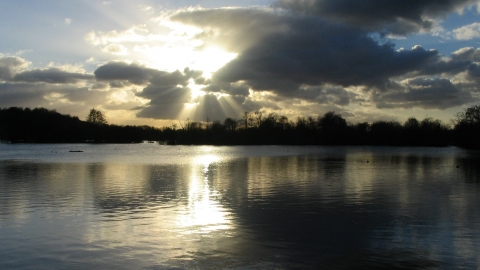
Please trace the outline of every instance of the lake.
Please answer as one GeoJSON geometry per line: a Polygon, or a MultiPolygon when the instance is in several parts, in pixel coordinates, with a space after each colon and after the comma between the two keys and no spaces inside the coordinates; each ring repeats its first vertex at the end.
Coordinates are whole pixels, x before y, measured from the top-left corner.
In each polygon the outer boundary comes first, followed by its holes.
{"type": "Polygon", "coordinates": [[[99,144],[0,144],[0,269],[357,269],[479,269],[480,262],[480,152],[451,148],[345,147],[251,146],[220,147],[208,146],[166,146],[153,143],[119,145],[99,144]]]}

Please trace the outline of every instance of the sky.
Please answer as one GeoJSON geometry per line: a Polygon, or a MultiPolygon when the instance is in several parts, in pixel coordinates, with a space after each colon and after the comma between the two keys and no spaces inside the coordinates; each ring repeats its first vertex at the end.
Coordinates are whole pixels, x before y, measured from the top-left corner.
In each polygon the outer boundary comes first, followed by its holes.
{"type": "Polygon", "coordinates": [[[226,117],[240,118],[244,112],[262,111],[286,116],[293,122],[299,117],[318,116],[333,110],[351,123],[393,120],[402,122],[410,117],[439,119],[448,124],[455,114],[480,102],[480,0],[285,0],[205,1],[175,0],[102,1],[90,0],[67,1],[53,0],[0,0],[0,108],[17,107],[43,107],[84,119],[92,108],[102,111],[111,124],[165,126],[182,121],[223,121],[226,117]]]}

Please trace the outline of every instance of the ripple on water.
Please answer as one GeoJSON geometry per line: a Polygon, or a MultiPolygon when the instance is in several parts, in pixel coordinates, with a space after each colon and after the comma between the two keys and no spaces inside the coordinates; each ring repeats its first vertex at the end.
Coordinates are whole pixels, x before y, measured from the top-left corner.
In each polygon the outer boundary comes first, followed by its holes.
{"type": "Polygon", "coordinates": [[[0,155],[0,268],[11,269],[36,268],[155,269],[218,268],[223,269],[402,268],[406,269],[439,268],[479,268],[478,258],[480,223],[478,178],[480,171],[476,168],[479,159],[475,153],[456,149],[450,153],[417,148],[321,147],[202,147],[188,146],[164,148],[148,144],[139,146],[103,145],[77,145],[84,153],[61,152],[73,146],[35,146],[29,158],[26,145],[6,160],[4,151],[0,155]],[[43,151],[58,147],[56,155],[43,156],[43,151]]]}

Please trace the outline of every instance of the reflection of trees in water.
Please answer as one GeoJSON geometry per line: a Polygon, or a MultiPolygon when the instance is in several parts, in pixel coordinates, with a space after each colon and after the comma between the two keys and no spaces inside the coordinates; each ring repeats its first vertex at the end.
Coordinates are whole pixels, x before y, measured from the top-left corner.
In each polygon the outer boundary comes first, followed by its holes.
{"type": "Polygon", "coordinates": [[[182,165],[162,165],[128,164],[117,165],[107,164],[92,164],[88,166],[89,175],[93,189],[93,195],[94,205],[99,208],[102,212],[114,213],[132,210],[141,210],[146,211],[163,205],[173,200],[183,198],[187,192],[186,182],[188,181],[189,173],[188,166],[182,165]]]}
{"type": "Polygon", "coordinates": [[[315,261],[320,262],[327,257],[351,251],[362,250],[368,245],[369,234],[373,228],[390,225],[387,203],[380,207],[376,207],[375,211],[368,211],[368,206],[343,203],[341,198],[334,198],[329,201],[329,196],[342,196],[343,182],[341,178],[345,173],[345,161],[340,158],[330,159],[318,159],[302,156],[271,158],[249,158],[249,169],[242,180],[247,184],[245,194],[248,198],[240,209],[235,211],[242,223],[248,224],[248,228],[255,231],[256,241],[270,248],[266,249],[257,247],[257,253],[264,255],[269,252],[271,256],[279,256],[275,260],[281,260],[291,265],[295,265],[303,261],[315,261]]]}
{"type": "Polygon", "coordinates": [[[442,262],[433,258],[434,256],[431,251],[425,251],[414,249],[396,249],[383,249],[378,252],[373,252],[365,251],[363,252],[346,254],[329,258],[322,262],[322,269],[401,269],[446,269],[454,267],[448,263],[442,262]]]}
{"type": "Polygon", "coordinates": [[[480,179],[480,152],[476,151],[471,151],[473,152],[468,152],[466,156],[461,157],[457,157],[455,161],[459,171],[465,176],[465,180],[479,189],[480,179]]]}
{"type": "Polygon", "coordinates": [[[7,214],[34,211],[44,208],[59,208],[75,204],[83,196],[82,183],[78,179],[79,170],[78,166],[72,164],[52,163],[39,163],[24,161],[0,161],[0,215],[7,214]]]}
{"type": "Polygon", "coordinates": [[[223,196],[220,198],[220,202],[228,207],[236,208],[243,204],[245,200],[248,187],[248,183],[245,179],[245,175],[248,174],[249,168],[248,157],[243,159],[238,159],[232,162],[227,162],[219,164],[211,164],[212,168],[208,174],[208,180],[211,187],[215,187],[223,196]]]}
{"type": "MultiPolygon", "coordinates": [[[[273,157],[251,157],[210,163],[203,166],[198,164],[69,164],[29,164],[22,162],[0,162],[0,189],[5,190],[23,190],[23,196],[33,204],[50,199],[51,203],[68,201],[80,197],[91,198],[98,212],[133,217],[129,214],[141,212],[151,213],[155,210],[175,204],[187,205],[191,195],[193,178],[199,186],[197,197],[203,199],[204,194],[215,194],[215,206],[234,220],[230,237],[219,237],[210,241],[207,249],[201,242],[192,244],[189,260],[193,257],[200,267],[203,259],[220,250],[225,257],[252,261],[269,261],[298,268],[315,265],[334,270],[346,265],[363,265],[367,268],[415,268],[444,267],[442,255],[438,255],[438,250],[454,254],[462,251],[462,246],[475,251],[475,238],[462,237],[462,233],[471,233],[480,218],[476,207],[480,202],[478,198],[479,158],[475,155],[458,157],[424,153],[413,154],[408,151],[351,151],[339,149],[336,153],[273,157]],[[206,187],[210,192],[201,193],[206,187]]],[[[2,196],[0,213],[10,213],[6,209],[14,207],[13,198],[2,196]]],[[[164,232],[164,228],[157,224],[156,232],[164,232]]],[[[226,267],[232,265],[232,261],[225,261],[226,267]]],[[[459,255],[462,259],[471,255],[459,255]]],[[[171,234],[171,240],[178,236],[171,234]]]]}
{"type": "MultiPolygon", "coordinates": [[[[235,183],[235,197],[243,192],[244,199],[242,205],[233,210],[241,224],[247,224],[249,230],[253,231],[255,240],[268,249],[252,246],[248,247],[265,256],[278,256],[282,258],[273,259],[300,266],[303,261],[311,265],[335,267],[336,263],[347,262],[373,267],[416,268],[443,267],[445,261],[432,259],[432,250],[442,249],[443,241],[453,241],[455,246],[448,250],[454,255],[469,257],[469,255],[459,255],[461,245],[471,246],[473,240],[452,236],[440,241],[442,234],[439,224],[450,224],[448,230],[455,232],[462,229],[457,227],[459,223],[474,224],[479,215],[472,212],[466,214],[463,210],[465,205],[477,205],[475,198],[462,201],[462,205],[452,201],[452,197],[460,195],[455,178],[456,173],[452,158],[426,154],[418,156],[393,154],[373,158],[367,163],[364,156],[338,156],[334,158],[297,156],[272,158],[247,158],[243,176],[237,175],[235,183]],[[367,186],[363,188],[350,188],[359,181],[367,186]],[[326,260],[333,257],[342,261],[326,260]],[[352,196],[352,192],[358,192],[357,196],[352,196]],[[393,254],[404,254],[400,258],[393,254]]],[[[231,169],[228,164],[218,168],[220,174],[231,169]]]]}

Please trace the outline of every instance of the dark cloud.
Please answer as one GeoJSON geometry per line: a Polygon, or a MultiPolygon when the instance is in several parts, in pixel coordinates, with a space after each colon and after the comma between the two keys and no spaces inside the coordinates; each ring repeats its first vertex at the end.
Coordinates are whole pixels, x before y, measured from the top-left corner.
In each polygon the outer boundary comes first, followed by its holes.
{"type": "Polygon", "coordinates": [[[211,121],[222,121],[226,118],[231,117],[236,118],[240,118],[243,114],[245,112],[257,111],[263,108],[269,108],[273,106],[275,109],[279,109],[277,105],[270,102],[265,102],[253,101],[242,96],[234,96],[222,95],[218,96],[208,92],[206,95],[200,96],[195,100],[198,104],[190,118],[195,121],[205,121],[208,119],[211,121]]]}
{"type": "MultiPolygon", "coordinates": [[[[480,66],[476,63],[472,63],[468,68],[466,72],[454,77],[455,82],[455,86],[465,92],[474,93],[476,93],[472,96],[477,97],[480,92],[480,66]]],[[[474,99],[472,98],[471,102],[475,102],[476,100],[478,103],[478,98],[474,99]]]]}
{"type": "Polygon", "coordinates": [[[139,104],[139,103],[134,101],[130,101],[128,102],[124,102],[120,103],[114,102],[110,102],[102,105],[103,108],[107,110],[126,110],[128,111],[135,110],[135,108],[138,108],[139,104]]]}
{"type": "Polygon", "coordinates": [[[285,17],[288,22],[288,29],[283,32],[264,37],[262,41],[241,53],[233,60],[217,71],[212,78],[212,82],[229,82],[246,81],[254,90],[294,91],[303,84],[314,85],[321,85],[327,83],[345,86],[360,85],[381,86],[390,78],[423,69],[426,65],[438,60],[438,52],[433,50],[425,50],[419,46],[409,50],[396,51],[393,44],[379,44],[374,40],[367,33],[355,28],[306,17],[299,18],[285,17]]]}
{"type": "Polygon", "coordinates": [[[248,111],[246,112],[258,111],[262,109],[280,110],[282,109],[279,105],[282,100],[283,99],[278,99],[275,101],[271,98],[264,98],[266,99],[258,100],[247,99],[243,102],[242,107],[243,108],[242,112],[248,111]]]}
{"type": "Polygon", "coordinates": [[[94,79],[94,76],[90,74],[75,72],[70,72],[54,67],[43,69],[21,70],[28,66],[28,62],[24,59],[17,57],[5,57],[0,59],[0,80],[10,81],[15,82],[38,83],[63,84],[72,84],[82,80],[90,80],[94,79]]]}
{"type": "Polygon", "coordinates": [[[453,59],[451,60],[462,61],[472,61],[479,62],[480,60],[480,49],[475,49],[472,47],[466,47],[458,50],[453,53],[452,54],[451,58],[453,59]]]}
{"type": "Polygon", "coordinates": [[[109,85],[110,88],[122,88],[126,85],[123,82],[119,81],[112,81],[114,82],[110,82],[109,85]]]}
{"type": "MultiPolygon", "coordinates": [[[[84,114],[87,110],[84,104],[88,104],[88,106],[98,107],[109,104],[122,108],[128,107],[131,108],[139,104],[134,102],[126,103],[117,102],[113,104],[111,96],[113,92],[108,90],[108,81],[100,82],[95,82],[93,74],[88,74],[76,72],[68,72],[58,68],[24,70],[30,63],[23,59],[18,57],[6,57],[0,59],[0,80],[5,80],[0,85],[0,107],[9,107],[13,106],[24,107],[42,107],[62,110],[77,114],[84,114]],[[87,82],[89,86],[80,86],[75,84],[80,81],[87,82]]],[[[111,83],[119,87],[125,86],[128,82],[113,82],[111,83]]]]}
{"type": "Polygon", "coordinates": [[[454,57],[448,58],[440,55],[436,55],[438,56],[431,59],[422,65],[418,67],[415,71],[406,75],[412,77],[416,76],[431,75],[441,76],[446,75],[455,75],[466,71],[472,62],[470,59],[462,59],[462,57],[454,57]]]}
{"type": "Polygon", "coordinates": [[[465,76],[459,78],[459,82],[456,83],[463,89],[467,91],[479,93],[480,91],[480,68],[479,64],[475,63],[472,63],[468,68],[467,72],[464,74],[465,76]]]}
{"type": "Polygon", "coordinates": [[[467,6],[477,3],[476,0],[410,0],[399,1],[391,0],[364,0],[360,1],[354,0],[279,0],[273,5],[291,11],[295,13],[304,14],[326,18],[358,26],[368,30],[381,31],[386,33],[405,34],[422,30],[429,30],[435,23],[433,20],[446,17],[449,13],[454,12],[467,6]]]}
{"type": "Polygon", "coordinates": [[[178,119],[180,112],[184,109],[185,103],[190,102],[191,90],[187,87],[165,87],[154,85],[150,85],[145,87],[142,92],[136,94],[151,101],[144,106],[136,109],[141,110],[137,113],[137,117],[160,119],[178,119]]]}
{"type": "Polygon", "coordinates": [[[129,64],[121,62],[111,62],[97,68],[94,73],[97,80],[102,81],[111,81],[110,85],[121,87],[126,82],[138,85],[147,85],[142,91],[135,94],[150,101],[146,105],[134,108],[138,110],[137,117],[145,118],[164,119],[178,119],[179,115],[184,109],[186,104],[191,102],[191,90],[188,86],[190,78],[193,80],[201,78],[202,72],[186,68],[183,72],[177,70],[172,72],[161,71],[136,64],[129,64]]]}
{"type": "Polygon", "coordinates": [[[204,91],[207,92],[214,92],[223,93],[235,96],[248,96],[249,94],[249,86],[246,84],[242,82],[238,82],[234,83],[223,83],[213,84],[213,83],[201,89],[204,91]]]}
{"type": "Polygon", "coordinates": [[[188,80],[192,78],[195,79],[201,76],[202,72],[188,69],[186,69],[182,72],[178,71],[170,72],[162,71],[135,64],[129,64],[122,62],[111,62],[97,68],[94,73],[97,80],[102,81],[127,81],[133,84],[140,85],[150,84],[167,86],[186,85],[188,84],[188,80]]]}
{"type": "Polygon", "coordinates": [[[452,84],[450,80],[437,78],[436,79],[420,78],[409,80],[402,84],[397,85],[396,89],[382,93],[375,93],[373,97],[376,103],[378,108],[410,108],[417,107],[425,109],[445,109],[470,103],[475,100],[469,92],[462,91],[452,84]]]}
{"type": "Polygon", "coordinates": [[[326,85],[322,86],[302,86],[297,90],[293,92],[287,92],[283,95],[288,98],[298,98],[306,100],[320,104],[332,104],[340,106],[345,106],[350,104],[351,99],[356,97],[357,94],[348,91],[344,88],[340,86],[326,85]]]}
{"type": "Polygon", "coordinates": [[[7,81],[12,79],[15,73],[17,73],[22,67],[26,67],[29,63],[24,59],[17,57],[1,57],[0,60],[0,80],[2,80],[7,81]]]}
{"type": "Polygon", "coordinates": [[[202,33],[198,34],[197,38],[204,41],[205,46],[209,44],[216,44],[233,52],[240,52],[262,41],[265,36],[284,31],[286,26],[283,17],[277,15],[271,12],[266,12],[260,9],[249,8],[251,9],[217,9],[201,10],[190,12],[181,12],[176,14],[169,19],[187,24],[195,25],[204,29],[202,33]]]}
{"type": "Polygon", "coordinates": [[[245,49],[235,58],[215,73],[212,79],[213,85],[205,89],[208,91],[229,92],[228,83],[244,82],[255,90],[268,90],[278,92],[296,91],[301,85],[321,85],[327,83],[345,86],[358,85],[365,85],[381,87],[389,78],[403,75],[410,72],[428,73],[452,71],[458,72],[469,63],[454,61],[441,61],[438,52],[434,50],[426,50],[418,45],[411,50],[394,50],[394,43],[380,44],[365,31],[359,28],[311,17],[287,15],[258,10],[222,9],[224,10],[204,10],[180,13],[174,16],[175,20],[207,28],[216,33],[215,38],[220,39],[228,37],[234,44],[241,43],[241,39],[248,40],[249,46],[239,46],[245,49]],[[268,30],[263,29],[266,25],[268,30]]]}
{"type": "Polygon", "coordinates": [[[469,77],[475,80],[479,80],[480,78],[480,67],[479,65],[475,63],[476,64],[471,64],[468,69],[467,73],[469,77]]]}
{"type": "Polygon", "coordinates": [[[269,102],[258,102],[247,99],[242,96],[218,95],[211,93],[199,96],[194,99],[191,98],[191,90],[187,88],[161,89],[154,86],[148,86],[142,92],[137,95],[151,100],[149,103],[141,107],[136,107],[139,111],[136,116],[141,117],[159,119],[176,119],[181,120],[188,118],[192,121],[216,121],[214,120],[222,121],[228,117],[239,117],[241,112],[248,111],[254,111],[269,107],[280,109],[275,103],[269,102]]]}
{"type": "Polygon", "coordinates": [[[0,107],[9,107],[13,106],[26,107],[35,107],[40,106],[46,102],[44,95],[49,91],[44,87],[40,87],[37,85],[28,84],[24,83],[2,83],[0,86],[0,107]]]}
{"type": "Polygon", "coordinates": [[[79,103],[83,103],[91,105],[91,104],[96,106],[105,104],[109,102],[110,98],[111,92],[107,91],[97,91],[89,89],[86,87],[73,88],[73,87],[67,91],[61,92],[63,95],[61,96],[71,102],[79,103]]]}
{"type": "MultiPolygon", "coordinates": [[[[205,121],[208,119],[214,121],[216,120],[221,121],[228,117],[229,117],[238,113],[229,106],[226,105],[230,104],[222,97],[218,97],[212,94],[208,94],[203,96],[199,99],[199,106],[195,112],[194,119],[198,121],[205,121]]],[[[237,107],[239,104],[234,99],[233,101],[237,107]]]]}
{"type": "Polygon", "coordinates": [[[94,72],[95,78],[100,81],[119,81],[124,80],[134,84],[141,85],[145,84],[156,74],[162,75],[164,73],[157,70],[152,69],[141,66],[137,64],[129,64],[122,62],[111,62],[97,68],[94,72]]]}
{"type": "Polygon", "coordinates": [[[79,102],[86,103],[92,106],[100,105],[104,103],[108,100],[109,93],[105,91],[92,91],[85,87],[79,87],[72,85],[54,85],[43,83],[14,83],[9,82],[0,84],[0,107],[9,107],[13,106],[26,107],[51,107],[51,105],[62,100],[72,102],[79,102]]]}
{"type": "Polygon", "coordinates": [[[471,64],[471,61],[465,60],[440,59],[437,61],[433,61],[427,64],[423,67],[417,73],[417,75],[434,75],[438,76],[451,75],[455,75],[459,73],[465,72],[471,64]]]}
{"type": "Polygon", "coordinates": [[[425,18],[438,18],[456,9],[472,3],[472,1],[425,1],[389,2],[384,12],[385,1],[308,1],[279,1],[278,5],[296,12],[280,12],[256,9],[226,9],[190,11],[177,14],[172,19],[197,26],[205,30],[200,37],[206,44],[213,43],[226,44],[227,49],[238,52],[238,56],[214,73],[211,79],[200,83],[209,83],[203,90],[210,92],[247,95],[247,88],[256,91],[268,91],[275,94],[269,100],[277,99],[277,102],[299,99],[318,104],[344,107],[353,102],[375,102],[379,108],[407,108],[442,109],[465,104],[472,97],[464,88],[459,89],[443,76],[454,77],[469,70],[472,78],[477,71],[471,65],[475,58],[475,52],[458,52],[450,58],[441,55],[435,50],[427,50],[418,45],[409,50],[405,49],[396,50],[393,43],[381,43],[370,34],[373,27],[381,28],[386,25],[400,23],[409,24],[416,28],[429,28],[425,18]],[[370,89],[373,98],[368,100],[346,89],[351,87],[370,89]],[[333,13],[325,17],[321,14],[331,9],[333,13]],[[349,24],[358,17],[358,24],[349,24]],[[403,80],[409,83],[396,83],[395,80],[403,80]],[[305,13],[320,16],[305,16],[305,13]]]}
{"type": "Polygon", "coordinates": [[[67,72],[62,70],[58,68],[49,68],[47,69],[36,69],[22,72],[18,73],[13,77],[13,81],[34,83],[37,82],[42,82],[56,84],[64,84],[75,83],[80,80],[89,80],[94,79],[94,76],[90,74],[78,73],[67,72]]]}

